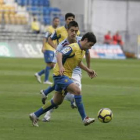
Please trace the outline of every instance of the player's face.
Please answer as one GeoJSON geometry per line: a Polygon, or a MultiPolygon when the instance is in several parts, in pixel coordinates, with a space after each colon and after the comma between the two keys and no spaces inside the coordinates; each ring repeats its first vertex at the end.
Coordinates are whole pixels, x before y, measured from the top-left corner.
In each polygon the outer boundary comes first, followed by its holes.
{"type": "Polygon", "coordinates": [[[55,28],[58,27],[58,26],[60,22],[60,20],[59,19],[55,19],[53,22],[53,25],[55,28]]]}
{"type": "Polygon", "coordinates": [[[80,29],[77,27],[72,26],[69,30],[68,28],[68,38],[71,39],[75,39],[78,31],[80,29]]]}
{"type": "Polygon", "coordinates": [[[74,17],[69,17],[65,20],[66,24],[66,25],[70,24],[68,23],[75,20],[74,17]]]}
{"type": "Polygon", "coordinates": [[[91,47],[96,43],[92,42],[88,42],[88,39],[85,38],[84,41],[83,49],[85,50],[93,48],[91,47]]]}

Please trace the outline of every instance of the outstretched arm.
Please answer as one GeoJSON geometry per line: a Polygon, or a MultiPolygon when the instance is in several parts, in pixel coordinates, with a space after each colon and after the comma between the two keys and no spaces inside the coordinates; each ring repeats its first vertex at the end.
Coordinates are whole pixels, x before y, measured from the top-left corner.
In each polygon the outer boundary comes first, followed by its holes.
{"type": "Polygon", "coordinates": [[[43,42],[42,49],[42,53],[46,52],[45,51],[45,47],[46,41],[48,39],[44,38],[43,37],[43,42]]]}
{"type": "Polygon", "coordinates": [[[88,49],[88,53],[85,54],[86,61],[88,69],[89,67],[90,69],[90,53],[88,49]]]}
{"type": "Polygon", "coordinates": [[[56,55],[58,65],[59,67],[59,72],[61,76],[63,75],[65,70],[62,63],[62,53],[61,52],[57,52],[57,57],[56,55]]]}
{"type": "Polygon", "coordinates": [[[49,46],[50,45],[55,49],[56,49],[57,45],[54,44],[52,39],[51,38],[50,36],[48,39],[49,46]]]}

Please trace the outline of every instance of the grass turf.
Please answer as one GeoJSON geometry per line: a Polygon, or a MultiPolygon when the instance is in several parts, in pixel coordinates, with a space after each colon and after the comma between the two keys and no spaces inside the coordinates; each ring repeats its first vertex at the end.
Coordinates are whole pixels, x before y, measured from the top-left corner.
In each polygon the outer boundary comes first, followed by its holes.
{"type": "MultiPolygon", "coordinates": [[[[47,85],[39,84],[34,77],[34,73],[42,69],[45,65],[42,59],[28,59],[6,58],[0,58],[0,140],[59,140],[92,140],[90,139],[99,140],[103,139],[106,140],[140,140],[140,134],[139,132],[140,128],[140,69],[140,60],[106,60],[92,59],[91,63],[91,67],[96,70],[98,76],[94,80],[89,79],[85,72],[83,72],[82,82],[82,86],[83,100],[87,114],[91,117],[96,117],[96,122],[88,126],[84,126],[78,113],[77,109],[71,109],[68,101],[64,101],[62,105],[53,113],[51,122],[47,123],[39,122],[40,128],[33,127],[29,119],[28,115],[32,112],[37,110],[42,106],[39,93],[40,90],[47,88],[47,85]],[[114,115],[113,119],[110,123],[106,124],[102,123],[97,120],[97,113],[102,107],[107,107],[112,110],[114,115]]],[[[51,98],[53,94],[50,94],[49,98],[51,98]]],[[[39,118],[42,119],[43,115],[39,118]]]]}

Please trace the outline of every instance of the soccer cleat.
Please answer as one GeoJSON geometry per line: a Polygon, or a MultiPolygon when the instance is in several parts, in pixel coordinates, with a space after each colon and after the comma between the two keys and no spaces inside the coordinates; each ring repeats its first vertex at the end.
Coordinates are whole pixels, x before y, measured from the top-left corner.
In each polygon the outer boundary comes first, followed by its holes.
{"type": "Polygon", "coordinates": [[[39,127],[38,123],[38,119],[34,113],[31,113],[29,116],[30,120],[32,121],[32,125],[36,127],[39,127]]]}
{"type": "Polygon", "coordinates": [[[71,107],[72,109],[77,108],[76,103],[74,101],[72,104],[71,102],[71,107]]]}
{"type": "Polygon", "coordinates": [[[95,122],[95,118],[93,118],[85,117],[83,121],[84,125],[86,126],[94,122],[95,122]]]}
{"type": "Polygon", "coordinates": [[[49,81],[45,81],[42,83],[52,85],[53,83],[49,81]]]}
{"type": "Polygon", "coordinates": [[[42,96],[42,103],[45,104],[45,102],[48,97],[48,95],[47,97],[42,89],[40,92],[40,93],[42,96]]]}
{"type": "Polygon", "coordinates": [[[49,122],[51,118],[51,112],[54,110],[50,111],[47,111],[46,114],[42,120],[44,122],[49,122]]]}
{"type": "Polygon", "coordinates": [[[39,83],[42,83],[41,78],[40,74],[39,76],[38,73],[36,73],[34,74],[36,78],[39,83]]]}

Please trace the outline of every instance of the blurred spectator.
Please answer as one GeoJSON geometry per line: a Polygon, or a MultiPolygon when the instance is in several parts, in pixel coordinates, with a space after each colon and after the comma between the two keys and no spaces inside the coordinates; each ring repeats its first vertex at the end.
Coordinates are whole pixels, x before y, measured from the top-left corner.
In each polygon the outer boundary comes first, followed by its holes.
{"type": "Polygon", "coordinates": [[[38,21],[37,22],[36,18],[34,18],[32,23],[31,24],[31,28],[34,33],[39,34],[40,32],[40,25],[38,21]]]}
{"type": "Polygon", "coordinates": [[[123,44],[125,43],[123,43],[121,35],[120,36],[118,30],[115,35],[113,37],[113,44],[117,44],[121,46],[122,48],[123,46],[123,44]]]}
{"type": "Polygon", "coordinates": [[[104,34],[104,43],[107,44],[111,44],[112,39],[111,34],[111,32],[109,30],[105,36],[104,34]]]}

